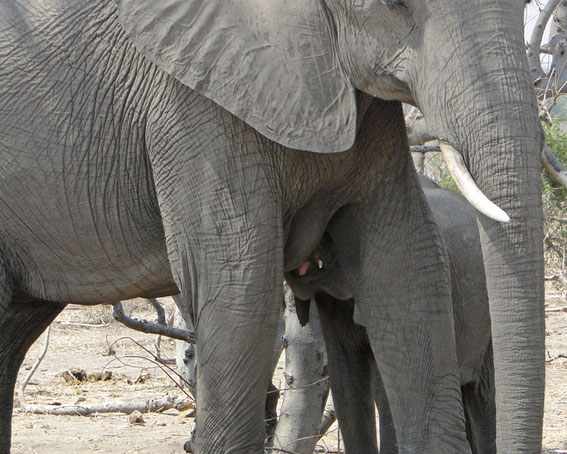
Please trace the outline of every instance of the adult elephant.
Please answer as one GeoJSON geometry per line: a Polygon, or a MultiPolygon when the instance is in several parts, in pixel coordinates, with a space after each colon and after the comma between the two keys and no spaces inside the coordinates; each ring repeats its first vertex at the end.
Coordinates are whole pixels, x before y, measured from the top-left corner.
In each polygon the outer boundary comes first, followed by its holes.
{"type": "MultiPolygon", "coordinates": [[[[353,322],[354,307],[353,294],[338,256],[337,246],[344,242],[339,238],[326,237],[315,252],[305,274],[301,276],[295,271],[287,274],[288,282],[295,292],[297,313],[307,313],[311,297],[316,301],[327,351],[329,376],[336,410],[347,453],[360,453],[377,454],[375,415],[375,401],[380,415],[380,454],[397,454],[396,430],[391,411],[396,412],[385,391],[365,327],[353,322]]],[[[485,275],[475,212],[461,195],[443,189],[426,177],[420,175],[420,181],[446,246],[450,266],[453,313],[458,367],[466,421],[467,435],[473,454],[496,453],[495,401],[493,375],[494,370],[490,332],[490,318],[485,275]]],[[[307,452],[289,444],[281,447],[294,452],[307,452]]],[[[378,248],[374,252],[377,262],[381,252],[378,248]]],[[[306,439],[314,434],[302,433],[306,439]]],[[[318,422],[322,419],[320,414],[314,419],[318,422]]],[[[301,421],[301,427],[308,425],[306,421],[301,421]]],[[[320,378],[313,376],[311,382],[320,378]]],[[[313,451],[315,439],[309,452],[313,451]]]]}
{"type": "MultiPolygon", "coordinates": [[[[543,137],[525,55],[522,28],[523,0],[426,0],[330,0],[306,1],[94,0],[0,0],[0,207],[0,401],[11,402],[17,369],[29,345],[62,308],[65,301],[89,304],[141,296],[159,296],[183,292],[192,304],[181,309],[194,323],[198,344],[197,453],[262,452],[263,410],[281,296],[281,272],[302,268],[332,220],[331,236],[348,226],[349,207],[355,208],[350,255],[341,258],[357,291],[355,317],[367,327],[389,399],[405,412],[393,412],[401,452],[467,452],[451,321],[449,273],[440,240],[411,166],[399,100],[416,104],[424,114],[431,132],[459,150],[481,189],[511,216],[507,224],[480,217],[491,305],[498,400],[498,442],[501,452],[538,452],[540,448],[544,383],[542,225],[539,155],[543,137]],[[369,240],[385,250],[379,263],[367,267],[369,240]],[[364,203],[382,207],[373,218],[364,214],[364,203]],[[424,389],[412,385],[417,373],[428,375],[424,389]],[[374,224],[380,235],[369,238],[366,224],[374,224]],[[381,330],[384,320],[397,329],[381,330]],[[384,282],[384,267],[393,277],[384,282]]],[[[11,404],[0,408],[0,452],[9,451],[11,404]]],[[[498,220],[509,218],[492,205],[486,211],[498,220]]]]}

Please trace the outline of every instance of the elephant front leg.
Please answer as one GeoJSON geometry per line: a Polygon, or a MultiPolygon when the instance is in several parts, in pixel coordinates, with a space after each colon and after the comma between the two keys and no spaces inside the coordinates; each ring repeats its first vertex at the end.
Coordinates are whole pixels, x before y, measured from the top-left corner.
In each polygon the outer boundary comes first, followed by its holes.
{"type": "Polygon", "coordinates": [[[207,247],[200,247],[188,241],[178,246],[181,266],[174,263],[174,272],[180,276],[182,289],[191,307],[197,341],[196,393],[197,401],[197,412],[195,434],[191,449],[194,454],[225,454],[229,453],[258,454],[263,452],[265,434],[264,413],[267,387],[271,377],[271,365],[280,310],[282,265],[281,247],[272,242],[279,236],[269,226],[253,227],[246,221],[247,229],[242,236],[223,233],[207,238],[207,247]]]}
{"type": "Polygon", "coordinates": [[[228,157],[215,156],[214,149],[200,161],[184,162],[184,155],[174,156],[180,162],[162,168],[163,161],[156,162],[154,169],[157,193],[173,275],[184,296],[186,306],[180,311],[193,321],[197,342],[196,394],[197,408],[195,435],[191,448],[195,454],[258,454],[264,451],[264,411],[281,303],[283,271],[283,234],[277,200],[263,185],[261,165],[237,166],[235,162],[228,162],[228,157]]]}
{"type": "Polygon", "coordinates": [[[400,453],[460,454],[470,452],[465,433],[465,427],[456,358],[448,267],[443,245],[422,192],[415,181],[416,175],[409,168],[406,175],[392,176],[395,182],[380,188],[373,200],[343,209],[331,223],[329,230],[353,291],[355,302],[354,320],[367,328],[369,338],[388,398],[400,453]]]}
{"type": "Polygon", "coordinates": [[[209,247],[200,249],[192,245],[188,248],[180,244],[180,268],[174,263],[174,272],[180,276],[182,288],[193,313],[197,345],[196,389],[197,409],[195,436],[190,448],[194,454],[262,453],[264,445],[264,412],[267,388],[271,374],[271,363],[277,330],[281,292],[282,259],[277,246],[272,245],[266,250],[261,249],[272,242],[239,238],[233,236],[230,241],[236,243],[230,248],[220,244],[216,247],[209,243],[209,247]]]}
{"type": "MultiPolygon", "coordinates": [[[[270,366],[279,313],[277,303],[279,295],[277,282],[272,281],[269,289],[245,288],[249,286],[223,284],[221,280],[219,284],[223,289],[214,288],[208,297],[199,300],[203,307],[198,309],[197,336],[197,414],[194,447],[194,453],[220,454],[225,453],[262,453],[265,439],[264,422],[266,391],[270,378],[270,366]]],[[[258,273],[266,270],[255,269],[258,273]]],[[[227,276],[222,278],[227,283],[227,276]]]]}

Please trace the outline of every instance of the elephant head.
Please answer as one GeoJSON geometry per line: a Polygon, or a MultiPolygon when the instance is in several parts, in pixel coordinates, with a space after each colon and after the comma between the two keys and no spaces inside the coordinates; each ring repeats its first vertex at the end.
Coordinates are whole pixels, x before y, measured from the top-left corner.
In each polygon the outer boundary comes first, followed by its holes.
{"type": "Polygon", "coordinates": [[[424,114],[430,132],[457,149],[481,190],[508,214],[510,221],[505,224],[479,215],[493,330],[498,408],[498,445],[501,452],[539,452],[541,444],[544,376],[544,338],[542,228],[539,156],[544,142],[524,48],[522,16],[525,0],[278,0],[268,1],[254,0],[117,0],[120,19],[135,46],[147,57],[183,83],[209,97],[271,139],[289,147],[324,153],[347,150],[354,141],[357,121],[355,89],[386,100],[399,100],[417,105],[424,114]]]}

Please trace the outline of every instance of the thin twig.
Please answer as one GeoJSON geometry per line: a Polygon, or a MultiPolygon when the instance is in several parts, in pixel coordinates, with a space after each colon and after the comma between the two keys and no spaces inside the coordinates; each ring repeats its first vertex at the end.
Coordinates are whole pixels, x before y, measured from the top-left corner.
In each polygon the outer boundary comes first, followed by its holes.
{"type": "Polygon", "coordinates": [[[51,329],[51,325],[49,325],[44,335],[44,345],[42,350],[36,361],[32,367],[30,371],[21,384],[18,392],[18,396],[19,402],[21,407],[25,409],[28,405],[25,398],[25,389],[27,385],[38,368],[40,364],[44,358],[48,349],[51,329]]]}
{"type": "Polygon", "coordinates": [[[267,394],[274,393],[278,393],[282,392],[287,391],[297,390],[311,387],[316,385],[327,380],[328,380],[329,376],[323,376],[323,377],[311,383],[294,387],[284,388],[278,388],[268,391],[267,390],[267,394]]]}
{"type": "Polygon", "coordinates": [[[563,354],[559,354],[546,360],[544,361],[547,363],[549,363],[561,358],[567,358],[567,355],[563,354]]]}
{"type": "Polygon", "coordinates": [[[300,454],[294,451],[291,451],[280,448],[272,447],[271,447],[267,449],[267,452],[280,452],[286,454],[300,454]]]}
{"type": "MultiPolygon", "coordinates": [[[[160,363],[152,352],[131,337],[126,336],[117,339],[110,345],[109,350],[114,351],[113,345],[122,340],[129,340],[153,357],[153,360],[147,357],[131,355],[132,356],[126,356],[118,357],[115,352],[114,355],[113,361],[116,360],[125,366],[136,367],[122,361],[122,358],[131,358],[142,359],[153,363],[169,378],[190,398],[194,399],[194,397],[183,388],[170,374],[176,375],[178,379],[186,385],[189,386],[189,384],[182,375],[170,367],[166,364],[160,363]]],[[[112,361],[111,361],[104,367],[106,368],[112,361]]]]}

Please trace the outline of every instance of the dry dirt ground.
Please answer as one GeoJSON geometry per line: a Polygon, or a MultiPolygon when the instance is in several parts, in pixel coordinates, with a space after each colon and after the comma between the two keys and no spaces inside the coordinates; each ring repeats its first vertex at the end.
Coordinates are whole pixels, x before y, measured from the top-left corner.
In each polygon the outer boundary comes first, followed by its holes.
{"type": "MultiPolygon", "coordinates": [[[[155,337],[133,331],[111,320],[111,308],[101,306],[89,308],[70,305],[53,324],[48,352],[25,392],[28,404],[90,404],[113,400],[142,401],[170,394],[183,394],[160,368],[146,358],[152,357],[131,340],[136,341],[153,353],[155,337]],[[107,381],[87,381],[67,383],[60,373],[72,368],[82,369],[89,373],[112,371],[112,378],[107,381]],[[108,323],[105,327],[84,327],[77,324],[92,324],[96,325],[108,323]],[[110,345],[116,354],[109,356],[110,345]]],[[[191,410],[180,412],[176,410],[144,414],[144,424],[131,424],[127,415],[115,413],[86,416],[59,416],[22,413],[17,402],[14,412],[12,454],[64,454],[71,453],[162,454],[183,453],[182,444],[189,436],[194,424],[191,410]]],[[[559,358],[547,363],[547,382],[544,439],[545,453],[567,453],[567,359],[559,358]]],[[[546,319],[548,355],[550,359],[562,354],[567,356],[567,312],[547,312],[546,319]]],[[[19,381],[23,380],[43,348],[43,337],[30,350],[20,371],[19,381]]],[[[338,431],[335,424],[329,433],[318,445],[318,452],[337,452],[338,431]]],[[[125,310],[140,318],[154,319],[154,315],[144,302],[125,303],[125,310]]],[[[546,308],[555,308],[567,306],[566,296],[549,288],[546,308]]],[[[162,343],[163,356],[174,357],[173,342],[165,339],[162,343]]],[[[275,385],[281,379],[281,360],[275,385]]]]}

